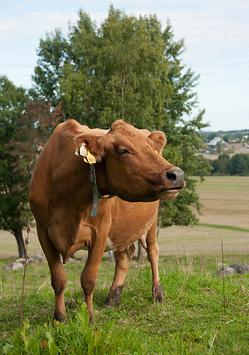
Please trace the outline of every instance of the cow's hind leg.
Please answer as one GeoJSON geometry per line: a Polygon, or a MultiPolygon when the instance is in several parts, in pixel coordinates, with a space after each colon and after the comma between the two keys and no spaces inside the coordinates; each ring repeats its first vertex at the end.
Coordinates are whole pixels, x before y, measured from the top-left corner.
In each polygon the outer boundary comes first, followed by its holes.
{"type": "Polygon", "coordinates": [[[107,237],[103,234],[100,233],[92,236],[91,244],[89,248],[88,257],[83,271],[81,275],[81,283],[84,293],[84,297],[88,312],[90,321],[94,321],[93,302],[93,294],[96,282],[99,266],[105,249],[107,237]]]}
{"type": "Polygon", "coordinates": [[[122,292],[127,274],[129,265],[129,262],[133,255],[135,251],[135,245],[131,245],[128,250],[122,251],[117,251],[114,253],[115,257],[115,273],[111,288],[109,292],[106,300],[106,304],[109,306],[119,305],[120,301],[122,292]]]}
{"type": "Polygon", "coordinates": [[[160,281],[158,268],[159,252],[159,248],[157,242],[157,222],[156,218],[150,230],[148,231],[146,241],[147,247],[146,251],[147,251],[148,258],[151,265],[153,282],[152,289],[152,296],[154,301],[162,303],[164,299],[164,294],[162,286],[160,285],[160,281]]]}
{"type": "Polygon", "coordinates": [[[64,291],[66,286],[67,280],[67,276],[60,258],[60,254],[59,253],[54,246],[43,227],[37,223],[37,229],[38,235],[42,248],[47,259],[50,270],[51,278],[51,284],[54,290],[55,296],[55,306],[54,319],[60,321],[64,321],[66,318],[66,312],[64,300],[64,291]]]}

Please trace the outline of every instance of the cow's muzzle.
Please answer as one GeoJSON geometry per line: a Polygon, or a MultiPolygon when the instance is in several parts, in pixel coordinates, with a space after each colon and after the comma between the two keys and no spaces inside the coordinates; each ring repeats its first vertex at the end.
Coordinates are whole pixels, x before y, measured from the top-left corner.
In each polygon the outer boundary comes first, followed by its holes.
{"type": "Polygon", "coordinates": [[[180,190],[181,189],[185,186],[184,173],[180,168],[176,167],[173,168],[165,173],[165,179],[172,185],[170,188],[171,190],[174,189],[180,190]]]}
{"type": "Polygon", "coordinates": [[[180,168],[176,167],[175,167],[163,173],[163,184],[164,186],[160,188],[157,192],[157,197],[160,199],[164,200],[171,199],[175,198],[180,190],[185,187],[186,184],[184,178],[184,173],[180,168]]]}

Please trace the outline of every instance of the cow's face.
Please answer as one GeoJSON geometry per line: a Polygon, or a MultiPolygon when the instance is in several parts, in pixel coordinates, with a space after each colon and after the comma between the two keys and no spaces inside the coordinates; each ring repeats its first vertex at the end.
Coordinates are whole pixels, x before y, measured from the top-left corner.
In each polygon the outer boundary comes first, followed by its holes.
{"type": "Polygon", "coordinates": [[[97,162],[101,162],[101,168],[98,173],[104,173],[105,179],[99,179],[101,186],[97,186],[104,191],[114,194],[125,200],[132,201],[152,201],[158,199],[173,199],[185,185],[183,173],[179,168],[175,167],[162,157],[161,153],[166,143],[166,139],[164,133],[157,131],[151,133],[147,131],[137,129],[121,120],[114,122],[111,129],[107,134],[98,137],[90,134],[81,137],[81,141],[95,158],[97,162]]]}

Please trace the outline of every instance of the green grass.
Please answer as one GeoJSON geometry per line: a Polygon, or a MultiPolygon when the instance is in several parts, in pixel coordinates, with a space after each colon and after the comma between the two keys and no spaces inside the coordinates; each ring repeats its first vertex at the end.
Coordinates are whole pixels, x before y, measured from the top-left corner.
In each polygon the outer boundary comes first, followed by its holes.
{"type": "Polygon", "coordinates": [[[249,232],[249,228],[240,227],[228,225],[216,224],[210,224],[204,223],[200,223],[200,226],[213,228],[218,229],[222,229],[232,231],[246,232],[247,233],[249,232]]]}
{"type": "Polygon", "coordinates": [[[219,193],[226,192],[238,192],[249,193],[249,177],[247,176],[206,176],[205,179],[204,183],[198,183],[199,189],[203,192],[214,192],[214,191],[219,193]]]}
{"type": "MultiPolygon", "coordinates": [[[[82,296],[79,283],[79,278],[82,265],[76,264],[66,265],[69,281],[66,293],[66,300],[69,319],[65,324],[59,325],[51,321],[54,301],[46,264],[35,265],[29,264],[27,272],[27,287],[25,305],[25,317],[30,321],[20,328],[20,295],[22,280],[22,272],[8,272],[4,270],[2,274],[0,319],[1,341],[6,353],[11,354],[226,354],[249,354],[248,346],[249,340],[249,305],[248,301],[249,291],[249,275],[235,275],[225,279],[225,309],[224,305],[222,280],[213,274],[218,269],[216,257],[186,257],[165,257],[160,260],[160,268],[161,282],[165,291],[165,302],[161,304],[152,304],[151,291],[151,274],[149,265],[146,263],[140,266],[133,262],[129,273],[121,304],[114,308],[105,308],[104,302],[113,274],[113,264],[106,261],[102,262],[94,299],[95,314],[96,320],[93,326],[88,325],[85,311],[82,307],[82,296]]],[[[226,256],[226,263],[241,261],[241,256],[226,256]]],[[[244,257],[243,262],[249,262],[248,257],[244,257]]]]}

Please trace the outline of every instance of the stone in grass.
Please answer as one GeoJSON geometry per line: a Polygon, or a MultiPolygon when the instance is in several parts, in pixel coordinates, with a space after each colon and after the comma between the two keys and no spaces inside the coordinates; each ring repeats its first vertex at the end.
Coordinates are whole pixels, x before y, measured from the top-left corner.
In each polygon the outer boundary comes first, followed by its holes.
{"type": "Polygon", "coordinates": [[[6,270],[10,270],[15,271],[23,269],[23,267],[24,267],[22,263],[18,262],[13,262],[13,263],[6,265],[5,268],[6,270]]]}
{"type": "Polygon", "coordinates": [[[229,266],[225,266],[225,265],[219,270],[216,273],[217,276],[222,277],[230,275],[237,273],[240,274],[244,274],[249,273],[249,265],[247,264],[232,264],[229,266]]]}
{"type": "Polygon", "coordinates": [[[26,259],[24,258],[19,258],[15,260],[16,263],[20,263],[24,264],[27,263],[27,264],[37,261],[33,258],[31,257],[26,259]]]}
{"type": "Polygon", "coordinates": [[[231,264],[230,267],[236,270],[236,272],[240,274],[244,274],[249,273],[249,265],[247,264],[231,264]]]}
{"type": "Polygon", "coordinates": [[[18,263],[25,264],[26,260],[25,258],[17,258],[15,261],[15,263],[18,263]]]}
{"type": "Polygon", "coordinates": [[[236,270],[233,268],[229,266],[226,266],[216,272],[216,274],[218,277],[222,277],[231,275],[236,273],[236,270]]]}
{"type": "Polygon", "coordinates": [[[36,261],[40,263],[46,260],[45,257],[45,255],[41,252],[37,252],[34,256],[35,261],[36,261]]]}

